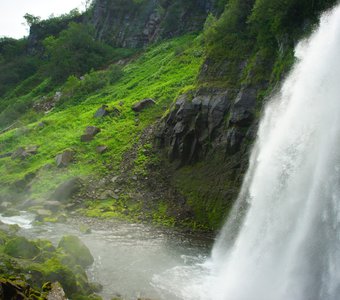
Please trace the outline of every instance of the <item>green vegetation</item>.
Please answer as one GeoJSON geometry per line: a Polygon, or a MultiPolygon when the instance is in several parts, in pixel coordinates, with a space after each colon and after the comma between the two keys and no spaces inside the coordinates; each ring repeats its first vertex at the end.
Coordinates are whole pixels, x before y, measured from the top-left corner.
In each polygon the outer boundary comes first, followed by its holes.
{"type": "MultiPolygon", "coordinates": [[[[5,157],[0,158],[0,195],[5,199],[19,200],[21,195],[28,193],[35,200],[46,199],[59,184],[72,177],[79,177],[91,182],[124,175],[124,187],[115,194],[89,196],[82,194],[83,214],[105,218],[117,217],[156,222],[171,226],[177,225],[176,210],[181,204],[169,203],[163,194],[156,200],[138,198],[140,180],[148,181],[153,169],[160,167],[164,159],[163,154],[154,149],[153,140],[143,141],[143,134],[169,113],[175,99],[182,93],[204,87],[220,87],[228,89],[230,98],[242,87],[254,87],[257,91],[256,117],[260,116],[264,100],[290,69],[294,61],[294,46],[298,40],[313,30],[320,12],[332,6],[336,0],[283,0],[218,0],[214,3],[216,10],[206,20],[203,32],[160,41],[143,49],[114,48],[116,32],[105,32],[99,40],[95,31],[89,23],[90,10],[84,14],[74,11],[64,16],[43,20],[28,14],[24,17],[35,39],[14,40],[9,38],[0,38],[0,155],[5,157]],[[75,157],[67,167],[57,168],[54,158],[66,150],[72,151],[75,157]],[[138,112],[132,110],[133,105],[146,98],[153,98],[157,104],[138,112]],[[101,130],[93,139],[86,142],[80,140],[87,126],[96,126],[101,130]],[[109,115],[101,118],[93,118],[96,111],[103,106],[109,115]],[[21,151],[27,151],[25,156],[14,156],[21,151]]],[[[180,221],[194,228],[217,229],[227,214],[241,182],[241,173],[239,163],[247,154],[247,148],[240,156],[224,155],[223,149],[209,160],[177,170],[171,170],[171,182],[180,195],[184,195],[191,214],[180,221]]],[[[157,12],[162,32],[161,38],[173,36],[183,31],[179,23],[183,12],[198,9],[196,1],[174,1],[160,1],[157,12]]],[[[123,0],[112,4],[119,13],[139,10],[146,16],[148,0],[130,0],[128,6],[123,0]]],[[[137,23],[129,29],[135,31],[141,26],[137,23]]],[[[56,222],[55,215],[44,219],[56,222]]],[[[245,135],[249,127],[240,128],[245,135]]],[[[245,144],[250,145],[251,141],[246,139],[245,144]]]]}
{"type": "MultiPolygon", "coordinates": [[[[28,299],[46,299],[51,283],[58,282],[62,285],[67,297],[74,299],[80,297],[84,297],[81,299],[90,299],[89,295],[93,294],[92,286],[88,281],[86,274],[83,268],[78,265],[79,254],[89,252],[87,248],[75,237],[64,237],[60,245],[57,249],[48,241],[44,240],[30,241],[23,237],[16,236],[8,226],[1,224],[2,228],[0,231],[0,256],[1,260],[0,273],[1,274],[0,283],[3,287],[20,291],[21,286],[25,287],[28,283],[32,289],[26,288],[21,292],[27,293],[28,299]],[[78,249],[79,253],[74,253],[69,249],[78,249]],[[67,247],[64,246],[67,239],[67,247]],[[34,293],[37,297],[32,297],[34,293]]],[[[97,299],[101,298],[94,295],[97,299]]]]}
{"type": "MultiPolygon", "coordinates": [[[[125,152],[137,141],[141,132],[161,116],[181,90],[193,84],[203,58],[199,52],[201,45],[200,39],[193,36],[184,36],[152,47],[137,59],[121,69],[113,65],[104,71],[91,72],[81,81],[74,77],[70,77],[68,81],[60,88],[62,95],[56,109],[39,120],[40,113],[26,111],[25,116],[32,115],[37,121],[20,128],[4,133],[0,135],[1,147],[1,153],[14,152],[19,146],[24,147],[35,145],[39,146],[37,154],[23,159],[2,158],[0,168],[0,176],[2,180],[1,191],[5,189],[10,193],[16,182],[22,180],[29,174],[35,174],[35,178],[31,187],[33,197],[44,197],[60,183],[68,178],[76,176],[102,176],[108,173],[118,172],[125,152]],[[59,169],[55,166],[54,157],[67,149],[72,149],[76,153],[74,163],[67,168],[59,169]],[[87,125],[93,125],[98,127],[102,130],[91,143],[82,143],[79,139],[87,125]],[[135,103],[146,98],[152,98],[156,100],[156,105],[138,114],[132,111],[131,107],[135,103]],[[113,110],[119,110],[119,115],[114,114],[103,118],[94,118],[94,112],[104,104],[113,110]],[[103,154],[97,154],[96,147],[100,145],[107,145],[108,151],[103,154]],[[179,47],[183,48],[180,54],[174,52],[179,47]],[[37,126],[41,121],[45,125],[37,126]],[[96,89],[97,84],[102,88],[96,89]],[[83,81],[91,84],[85,85],[83,81]]],[[[40,86],[21,98],[25,99],[36,95],[35,99],[42,99],[44,89],[40,86]]],[[[51,92],[43,101],[48,101],[54,99],[51,92]]],[[[139,169],[141,170],[142,162],[138,160],[139,169]]]]}

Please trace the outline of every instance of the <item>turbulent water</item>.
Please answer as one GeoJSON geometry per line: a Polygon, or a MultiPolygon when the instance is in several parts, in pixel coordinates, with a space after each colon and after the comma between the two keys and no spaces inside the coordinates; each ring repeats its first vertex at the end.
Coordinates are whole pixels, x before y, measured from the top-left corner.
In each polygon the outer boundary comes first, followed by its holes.
{"type": "Polygon", "coordinates": [[[246,178],[233,218],[226,224],[214,249],[211,263],[212,271],[209,279],[211,286],[208,296],[215,300],[261,300],[265,299],[284,300],[289,299],[300,300],[313,299],[334,300],[340,298],[340,5],[323,16],[319,27],[309,39],[301,42],[296,48],[297,64],[285,82],[280,92],[269,104],[261,123],[257,142],[251,158],[251,165],[246,178]],[[234,222],[244,215],[241,224],[234,222]]]}
{"type": "MultiPolygon", "coordinates": [[[[250,164],[239,198],[229,220],[222,231],[214,247],[211,259],[204,264],[190,270],[191,275],[185,276],[186,270],[173,269],[166,274],[175,279],[181,278],[188,280],[175,291],[184,299],[239,300],[333,300],[340,299],[340,5],[322,16],[319,27],[310,38],[301,42],[296,49],[297,62],[293,70],[284,83],[280,91],[268,104],[261,122],[257,140],[252,153],[250,164]]],[[[168,283],[165,288],[170,289],[172,284],[168,283]]],[[[165,275],[160,281],[166,282],[165,275]]]]}
{"type": "Polygon", "coordinates": [[[79,223],[75,220],[67,224],[57,224],[47,223],[37,226],[33,226],[35,215],[22,212],[20,216],[4,217],[0,214],[0,221],[9,224],[17,224],[22,228],[19,233],[31,239],[44,238],[50,240],[57,245],[62,236],[70,234],[79,236],[84,243],[88,246],[95,260],[93,265],[87,271],[89,280],[103,285],[103,290],[100,294],[104,300],[109,300],[120,294],[124,300],[148,299],[179,300],[172,293],[164,290],[161,285],[156,284],[152,279],[167,270],[175,268],[191,268],[208,257],[211,241],[209,237],[193,235],[170,229],[157,228],[141,224],[134,224],[116,220],[106,222],[94,221],[90,219],[81,219],[79,223]],[[91,221],[88,225],[93,231],[87,234],[81,233],[79,229],[84,226],[82,222],[91,221]]]}

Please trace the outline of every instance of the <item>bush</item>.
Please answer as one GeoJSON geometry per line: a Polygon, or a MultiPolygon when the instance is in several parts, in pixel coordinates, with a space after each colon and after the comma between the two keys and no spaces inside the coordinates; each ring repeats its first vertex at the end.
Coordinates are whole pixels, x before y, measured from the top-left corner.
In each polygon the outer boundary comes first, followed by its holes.
{"type": "Polygon", "coordinates": [[[74,23],[70,23],[68,28],[60,33],[59,37],[50,36],[44,40],[44,43],[49,61],[46,68],[47,75],[51,76],[54,82],[62,82],[71,75],[80,76],[88,72],[92,69],[97,69],[103,66],[111,59],[113,52],[113,48],[101,42],[94,39],[94,29],[88,25],[74,23]]]}

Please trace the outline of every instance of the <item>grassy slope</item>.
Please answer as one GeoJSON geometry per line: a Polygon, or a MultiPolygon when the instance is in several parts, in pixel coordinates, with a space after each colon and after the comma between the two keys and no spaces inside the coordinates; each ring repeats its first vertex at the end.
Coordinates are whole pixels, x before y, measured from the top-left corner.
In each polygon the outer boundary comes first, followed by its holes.
{"type": "MultiPolygon", "coordinates": [[[[1,182],[0,193],[5,194],[15,182],[22,179],[29,173],[38,173],[31,188],[32,195],[37,198],[42,198],[60,183],[71,176],[101,176],[113,171],[118,171],[123,155],[138,138],[141,131],[158,118],[162,116],[173,100],[181,91],[193,85],[203,58],[200,39],[193,36],[186,36],[164,42],[151,48],[137,59],[124,67],[124,75],[119,81],[85,97],[82,102],[54,111],[39,119],[47,124],[43,129],[37,126],[38,122],[32,123],[23,128],[16,129],[0,135],[0,153],[12,152],[20,146],[39,145],[38,154],[25,160],[14,160],[10,158],[0,159],[0,174],[1,182]],[[76,152],[75,163],[64,169],[56,168],[54,161],[56,155],[69,147],[76,152]],[[130,108],[135,102],[150,97],[156,100],[157,105],[143,112],[138,117],[130,108]],[[120,116],[97,119],[93,118],[94,113],[103,104],[107,104],[111,107],[117,107],[121,112],[120,116]],[[96,137],[94,141],[85,144],[80,142],[80,137],[87,125],[94,125],[100,127],[102,131],[96,137]],[[96,153],[96,145],[107,145],[110,149],[102,155],[96,153]]],[[[33,94],[38,98],[44,95],[38,91],[33,94]]],[[[29,119],[30,111],[23,118],[29,119]]]]}

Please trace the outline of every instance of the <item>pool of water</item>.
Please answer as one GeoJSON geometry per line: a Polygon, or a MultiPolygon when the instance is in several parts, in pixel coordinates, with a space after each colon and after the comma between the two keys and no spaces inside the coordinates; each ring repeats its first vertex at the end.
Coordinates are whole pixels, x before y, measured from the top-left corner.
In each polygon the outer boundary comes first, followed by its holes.
{"type": "Polygon", "coordinates": [[[129,300],[135,300],[139,297],[154,299],[175,300],[190,298],[185,295],[185,282],[194,276],[198,276],[203,273],[204,262],[209,254],[209,248],[212,243],[211,237],[192,235],[179,231],[140,224],[136,224],[119,221],[102,222],[95,222],[89,219],[83,219],[79,222],[74,220],[67,224],[45,224],[37,226],[32,226],[34,215],[22,212],[20,216],[10,217],[0,217],[0,221],[10,224],[18,224],[21,228],[20,233],[31,239],[42,238],[48,239],[57,244],[63,235],[70,234],[79,236],[90,250],[95,260],[94,264],[87,270],[90,281],[102,283],[103,289],[101,296],[105,299],[109,299],[118,294],[129,300]],[[79,228],[88,221],[91,232],[87,234],[82,233],[79,228]]]}

